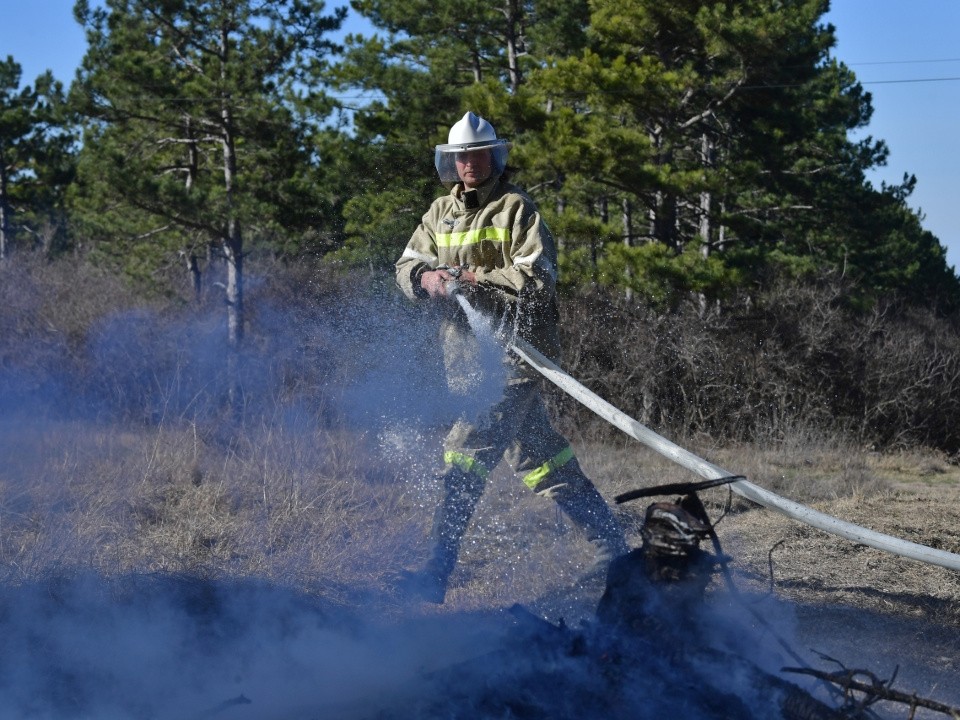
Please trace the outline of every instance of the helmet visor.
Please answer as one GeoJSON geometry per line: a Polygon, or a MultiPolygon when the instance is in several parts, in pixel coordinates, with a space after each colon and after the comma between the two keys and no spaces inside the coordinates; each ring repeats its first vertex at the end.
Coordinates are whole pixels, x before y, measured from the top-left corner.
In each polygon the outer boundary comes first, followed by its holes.
{"type": "Polygon", "coordinates": [[[435,150],[435,166],[441,182],[445,184],[456,183],[461,180],[456,165],[457,155],[462,152],[470,152],[480,149],[489,149],[491,154],[491,165],[492,169],[491,176],[498,176],[503,173],[506,163],[509,146],[505,141],[499,140],[495,144],[485,143],[475,146],[458,144],[438,145],[435,150]]]}

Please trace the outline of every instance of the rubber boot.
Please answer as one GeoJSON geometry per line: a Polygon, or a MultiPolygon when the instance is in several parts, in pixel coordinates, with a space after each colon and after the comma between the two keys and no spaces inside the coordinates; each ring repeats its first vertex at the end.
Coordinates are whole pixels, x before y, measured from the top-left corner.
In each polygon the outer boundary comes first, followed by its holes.
{"type": "Polygon", "coordinates": [[[538,494],[554,499],[562,510],[584,533],[588,541],[594,546],[595,556],[588,571],[590,575],[605,572],[612,560],[630,551],[622,529],[609,506],[591,482],[581,473],[567,471],[554,478],[548,483],[546,488],[538,490],[538,494]]]}
{"type": "Polygon", "coordinates": [[[434,516],[431,534],[433,546],[430,558],[420,571],[403,573],[403,589],[406,595],[416,597],[439,605],[444,602],[448,582],[458,559],[461,540],[484,489],[484,480],[473,473],[466,473],[456,468],[451,468],[442,476],[443,496],[434,516]]]}

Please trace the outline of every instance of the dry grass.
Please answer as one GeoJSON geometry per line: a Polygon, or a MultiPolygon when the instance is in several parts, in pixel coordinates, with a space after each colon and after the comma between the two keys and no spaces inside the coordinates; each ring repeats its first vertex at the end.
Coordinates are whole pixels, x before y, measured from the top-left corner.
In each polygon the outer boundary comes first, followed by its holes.
{"type": "MultiPolygon", "coordinates": [[[[389,592],[397,568],[416,564],[427,552],[426,534],[439,491],[426,457],[434,457],[441,437],[314,431],[297,432],[251,428],[228,442],[190,427],[157,429],[48,423],[4,427],[0,458],[0,581],[11,585],[90,569],[112,578],[145,573],[225,580],[253,578],[384,617],[411,611],[389,592]]],[[[877,647],[870,661],[905,665],[903,686],[940,697],[960,647],[960,574],[897,558],[812,529],[734,497],[719,487],[702,494],[726,550],[731,557],[737,584],[761,613],[779,618],[790,603],[791,642],[847,658],[860,658],[868,642],[877,647]],[[763,599],[769,592],[780,606],[763,599]]],[[[913,541],[960,554],[960,469],[935,454],[918,452],[884,455],[821,445],[786,444],[772,448],[718,448],[690,443],[696,453],[729,470],[837,517],[913,541]]],[[[590,548],[552,503],[530,493],[504,469],[493,474],[468,531],[446,604],[421,608],[427,614],[484,612],[520,603],[547,618],[589,617],[602,591],[602,579],[583,580],[590,548]]],[[[598,443],[574,442],[583,466],[607,499],[634,488],[695,479],[688,472],[631,441],[598,443]]],[[[636,546],[643,501],[616,506],[636,546]]]]}
{"type": "MultiPolygon", "coordinates": [[[[841,519],[913,542],[960,554],[960,469],[938,453],[915,451],[885,455],[821,443],[787,443],[778,447],[694,448],[697,453],[731,472],[745,475],[751,482],[841,519]]],[[[800,602],[837,603],[911,615],[927,613],[960,627],[960,576],[956,572],[897,557],[833,536],[759,507],[723,489],[711,489],[701,495],[714,520],[719,519],[718,532],[736,566],[759,590],[773,587],[778,594],[800,602]],[[768,569],[773,558],[773,577],[768,569]]],[[[660,457],[634,449],[608,453],[599,448],[591,450],[594,472],[609,477],[612,494],[634,487],[700,479],[660,457]]]]}
{"type": "Polygon", "coordinates": [[[267,432],[253,434],[232,448],[200,437],[194,428],[149,430],[102,429],[63,423],[8,428],[0,465],[0,561],[7,581],[23,581],[73,569],[91,569],[110,575],[133,572],[187,573],[210,577],[261,577],[283,584],[338,594],[340,588],[369,581],[384,573],[392,545],[390,530],[402,527],[412,512],[404,492],[387,492],[365,464],[356,440],[325,432],[296,437],[267,432]]]}
{"type": "MultiPolygon", "coordinates": [[[[398,567],[416,563],[427,552],[426,532],[439,490],[422,458],[433,456],[438,437],[388,438],[316,430],[300,434],[263,428],[249,430],[229,444],[200,434],[196,427],[137,429],[52,423],[5,428],[0,481],[0,560],[7,581],[25,580],[71,568],[91,568],[108,575],[136,572],[188,573],[208,577],[260,577],[350,603],[360,593],[381,593],[398,567]]],[[[936,454],[919,452],[883,455],[827,445],[794,443],[771,449],[693,447],[698,454],[769,489],[846,520],[926,545],[960,553],[960,470],[936,454]]],[[[814,530],[715,489],[703,494],[710,513],[721,520],[719,533],[748,584],[763,588],[770,584],[769,557],[773,557],[773,586],[781,595],[803,602],[839,602],[867,608],[911,614],[933,611],[943,620],[960,624],[960,581],[953,572],[899,559],[814,530]]],[[[450,596],[451,607],[481,607],[517,601],[535,603],[576,582],[589,558],[587,546],[552,503],[533,496],[508,472],[494,473],[467,535],[450,596]]],[[[607,499],[633,488],[696,479],[687,471],[629,440],[618,444],[575,443],[583,465],[607,499]]],[[[643,502],[616,507],[636,545],[643,502]]]]}
{"type": "MultiPolygon", "coordinates": [[[[838,603],[878,611],[931,618],[960,626],[960,577],[957,572],[894,556],[822,532],[770,512],[748,510],[727,518],[725,529],[729,549],[741,571],[759,585],[772,584],[780,595],[805,603],[838,603]]],[[[917,477],[908,484],[892,483],[888,490],[872,494],[855,494],[811,503],[814,508],[848,521],[895,537],[960,554],[960,480],[955,472],[953,479],[929,483],[917,477]]]]}

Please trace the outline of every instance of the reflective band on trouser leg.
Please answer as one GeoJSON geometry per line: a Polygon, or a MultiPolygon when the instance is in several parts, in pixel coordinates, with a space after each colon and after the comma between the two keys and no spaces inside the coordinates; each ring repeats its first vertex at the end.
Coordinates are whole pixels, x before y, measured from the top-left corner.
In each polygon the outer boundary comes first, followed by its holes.
{"type": "Polygon", "coordinates": [[[486,479],[489,473],[487,469],[473,458],[462,453],[454,451],[446,451],[444,454],[444,459],[446,463],[457,467],[464,472],[469,473],[474,473],[482,479],[486,479]]]}
{"type": "Polygon", "coordinates": [[[529,473],[523,478],[523,483],[531,489],[535,489],[537,485],[545,479],[549,473],[556,469],[561,467],[573,459],[574,455],[572,447],[568,445],[562,451],[542,465],[529,473]]]}

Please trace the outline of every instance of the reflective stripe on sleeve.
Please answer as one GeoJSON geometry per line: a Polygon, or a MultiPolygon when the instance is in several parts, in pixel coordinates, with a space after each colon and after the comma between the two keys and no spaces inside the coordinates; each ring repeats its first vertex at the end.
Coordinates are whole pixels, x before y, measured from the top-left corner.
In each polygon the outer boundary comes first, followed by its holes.
{"type": "Polygon", "coordinates": [[[448,464],[454,465],[464,472],[475,474],[484,480],[489,476],[489,471],[481,464],[471,457],[456,451],[446,451],[444,454],[444,461],[448,464]]]}
{"type": "Polygon", "coordinates": [[[438,247],[459,247],[476,244],[482,241],[507,242],[510,238],[510,230],[506,228],[486,227],[461,232],[445,233],[435,233],[435,240],[438,247]]]}
{"type": "Polygon", "coordinates": [[[562,451],[542,465],[529,473],[523,478],[523,483],[531,489],[533,489],[549,475],[552,471],[561,467],[570,461],[575,456],[572,447],[568,445],[562,451]]]}

